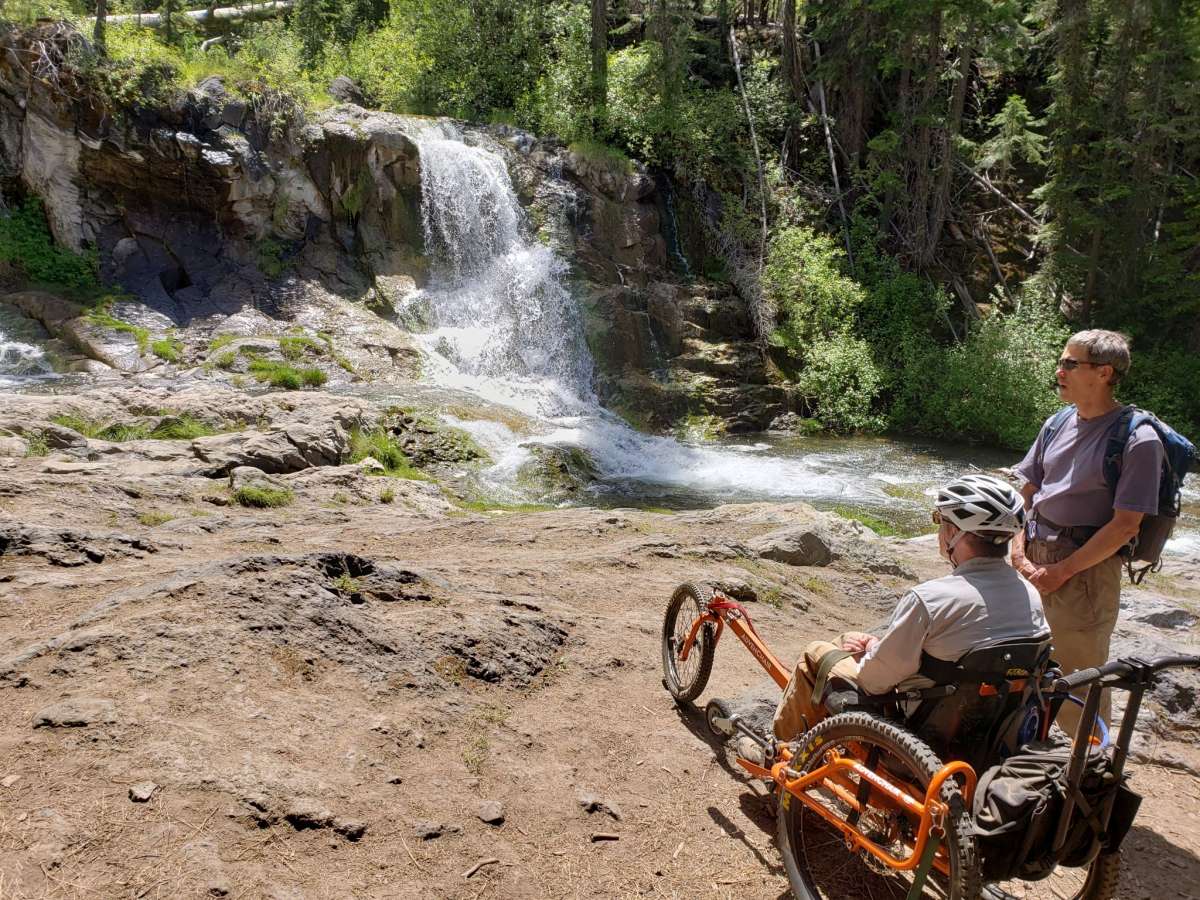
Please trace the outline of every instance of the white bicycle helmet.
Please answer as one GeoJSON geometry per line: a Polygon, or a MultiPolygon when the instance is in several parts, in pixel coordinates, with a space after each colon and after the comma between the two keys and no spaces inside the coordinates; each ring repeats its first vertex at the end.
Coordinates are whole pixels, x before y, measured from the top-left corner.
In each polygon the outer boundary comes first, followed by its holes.
{"type": "Polygon", "coordinates": [[[1006,542],[1025,526],[1026,516],[1022,497],[1006,482],[988,475],[969,474],[960,477],[938,490],[935,506],[944,519],[963,531],[975,533],[998,544],[1006,542]]]}

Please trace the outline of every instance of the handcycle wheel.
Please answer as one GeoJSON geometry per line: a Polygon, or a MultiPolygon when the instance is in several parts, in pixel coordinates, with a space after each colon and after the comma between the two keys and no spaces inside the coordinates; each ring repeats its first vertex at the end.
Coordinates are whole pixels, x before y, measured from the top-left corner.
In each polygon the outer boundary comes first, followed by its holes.
{"type": "Polygon", "coordinates": [[[1097,855],[1088,866],[1076,868],[1058,867],[1046,878],[1031,882],[1014,880],[989,884],[984,887],[982,896],[991,900],[1109,900],[1116,897],[1120,871],[1120,851],[1097,855]]]}
{"type": "MultiPolygon", "coordinates": [[[[865,897],[904,900],[912,887],[912,873],[894,871],[864,854],[851,853],[842,834],[801,801],[785,792],[778,807],[778,842],[794,895],[800,900],[860,900],[865,897]]],[[[803,773],[821,767],[826,750],[835,749],[843,756],[855,756],[891,782],[904,784],[918,799],[943,763],[924,742],[894,723],[860,712],[848,712],[823,720],[801,737],[801,749],[791,765],[803,773]]],[[[943,800],[949,804],[943,841],[949,869],[948,876],[933,868],[925,884],[924,896],[958,900],[975,900],[981,887],[977,851],[970,815],[951,779],[943,789],[943,800]]],[[[895,856],[907,855],[902,843],[915,838],[918,824],[915,818],[879,803],[879,794],[871,792],[857,826],[895,856]]],[[[841,818],[848,819],[853,810],[832,793],[820,792],[820,802],[841,818]]]]}
{"type": "Polygon", "coordinates": [[[694,623],[707,609],[707,601],[703,599],[699,588],[691,583],[685,583],[676,588],[667,607],[662,630],[662,656],[665,685],[677,701],[693,701],[704,689],[710,676],[715,654],[715,635],[712,625],[708,623],[701,627],[686,660],[679,659],[679,653],[694,623]]]}

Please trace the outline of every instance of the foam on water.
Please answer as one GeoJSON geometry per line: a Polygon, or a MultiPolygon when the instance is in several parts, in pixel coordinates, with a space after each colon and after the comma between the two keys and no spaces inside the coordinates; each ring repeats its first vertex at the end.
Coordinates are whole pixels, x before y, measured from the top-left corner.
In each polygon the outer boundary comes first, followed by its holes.
{"type": "Polygon", "coordinates": [[[9,387],[54,376],[53,369],[41,346],[36,343],[37,338],[44,337],[38,325],[4,304],[0,304],[0,387],[9,387]]]}

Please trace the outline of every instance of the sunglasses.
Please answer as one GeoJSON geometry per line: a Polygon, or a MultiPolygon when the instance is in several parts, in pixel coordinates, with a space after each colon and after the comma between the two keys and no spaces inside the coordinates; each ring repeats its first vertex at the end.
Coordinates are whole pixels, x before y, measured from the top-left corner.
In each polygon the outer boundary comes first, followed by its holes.
{"type": "Polygon", "coordinates": [[[1063,357],[1058,360],[1057,367],[1067,371],[1071,371],[1082,365],[1096,367],[1102,366],[1107,364],[1078,360],[1068,357],[1063,357]]]}

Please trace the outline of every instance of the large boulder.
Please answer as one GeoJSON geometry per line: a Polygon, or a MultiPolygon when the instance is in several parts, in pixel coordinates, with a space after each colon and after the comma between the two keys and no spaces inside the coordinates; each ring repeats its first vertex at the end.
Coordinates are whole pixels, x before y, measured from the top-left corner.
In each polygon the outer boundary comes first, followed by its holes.
{"type": "Polygon", "coordinates": [[[206,465],[204,473],[212,477],[225,476],[237,467],[250,466],[269,474],[283,474],[300,471],[313,466],[338,465],[349,448],[349,439],[344,430],[333,422],[323,426],[298,424],[265,432],[241,432],[198,438],[192,442],[192,451],[206,465]]]}
{"type": "Polygon", "coordinates": [[[835,558],[826,538],[817,531],[804,526],[781,528],[751,542],[750,547],[759,557],[795,566],[828,566],[835,558]]]}

